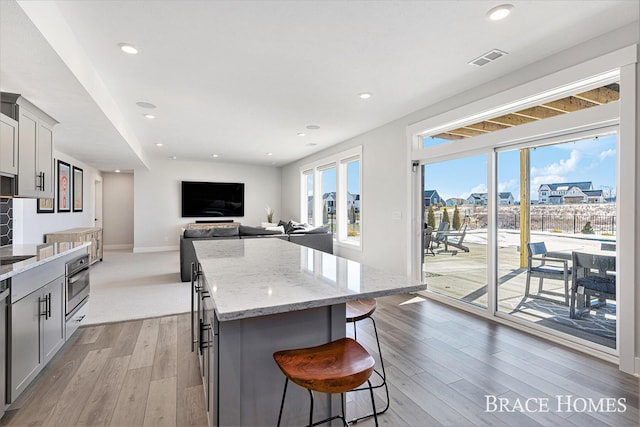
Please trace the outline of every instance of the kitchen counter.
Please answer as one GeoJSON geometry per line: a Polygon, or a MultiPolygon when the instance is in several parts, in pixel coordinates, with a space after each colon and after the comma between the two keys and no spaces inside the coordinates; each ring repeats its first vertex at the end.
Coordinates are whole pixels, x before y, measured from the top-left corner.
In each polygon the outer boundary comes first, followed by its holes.
{"type": "Polygon", "coordinates": [[[0,280],[7,279],[21,273],[77,251],[79,251],[86,247],[90,246],[90,242],[65,242],[61,243],[33,244],[20,244],[0,246],[0,260],[7,257],[26,256],[30,256],[29,258],[12,264],[4,265],[0,265],[0,280]]]}
{"type": "MultiPolygon", "coordinates": [[[[273,359],[273,352],[280,350],[313,346],[346,337],[346,302],[422,290],[427,286],[400,274],[395,274],[363,265],[357,262],[278,239],[194,240],[194,246],[202,274],[197,298],[198,316],[193,339],[199,342],[209,418],[216,425],[276,425],[284,377],[273,359]]],[[[305,425],[309,419],[307,413],[293,408],[308,408],[308,394],[301,387],[292,387],[288,392],[283,425],[305,425]]],[[[325,418],[341,407],[339,395],[321,395],[315,399],[315,419],[325,418]]]]}
{"type": "Polygon", "coordinates": [[[424,290],[426,286],[405,276],[386,272],[343,258],[309,248],[291,244],[279,239],[232,239],[212,241],[194,241],[194,247],[206,279],[218,320],[225,321],[289,312],[343,303],[350,301],[424,290]]]}

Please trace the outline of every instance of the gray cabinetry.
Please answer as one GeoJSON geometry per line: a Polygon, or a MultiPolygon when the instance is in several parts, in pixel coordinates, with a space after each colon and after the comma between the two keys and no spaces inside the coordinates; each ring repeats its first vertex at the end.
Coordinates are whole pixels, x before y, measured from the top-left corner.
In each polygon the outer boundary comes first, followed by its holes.
{"type": "MultiPolygon", "coordinates": [[[[55,355],[65,342],[64,290],[65,278],[61,275],[45,285],[12,303],[9,310],[10,328],[9,346],[10,358],[8,373],[8,391],[7,402],[11,403],[18,397],[42,369],[55,355]]],[[[64,272],[58,266],[58,273],[64,272]]]]}
{"type": "Polygon", "coordinates": [[[18,166],[18,122],[15,120],[3,114],[0,114],[0,174],[15,175],[17,174],[18,166]]]}
{"type": "Polygon", "coordinates": [[[8,93],[2,93],[1,103],[2,113],[18,122],[18,142],[17,195],[23,197],[46,198],[52,198],[54,194],[53,137],[53,127],[57,124],[55,120],[20,95],[8,93]]]}

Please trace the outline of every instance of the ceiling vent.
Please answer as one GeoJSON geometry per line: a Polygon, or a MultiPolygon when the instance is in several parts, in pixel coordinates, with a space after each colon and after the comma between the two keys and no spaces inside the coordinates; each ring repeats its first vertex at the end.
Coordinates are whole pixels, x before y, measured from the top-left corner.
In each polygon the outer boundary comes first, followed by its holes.
{"type": "Polygon", "coordinates": [[[508,54],[506,52],[496,49],[494,49],[469,62],[470,65],[483,66],[500,58],[508,54]]]}

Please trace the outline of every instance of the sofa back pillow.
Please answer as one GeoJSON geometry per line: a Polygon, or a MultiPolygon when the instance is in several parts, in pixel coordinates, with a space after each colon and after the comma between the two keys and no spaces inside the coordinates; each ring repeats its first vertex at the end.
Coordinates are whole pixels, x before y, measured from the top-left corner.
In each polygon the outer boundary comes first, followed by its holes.
{"type": "Polygon", "coordinates": [[[213,227],[212,228],[194,229],[188,229],[184,231],[184,238],[199,238],[222,237],[230,237],[239,236],[239,227],[213,227]]]}
{"type": "Polygon", "coordinates": [[[252,236],[269,235],[273,235],[282,234],[281,227],[277,227],[277,229],[271,230],[260,227],[254,227],[250,226],[240,225],[239,230],[240,236],[252,236]]]}

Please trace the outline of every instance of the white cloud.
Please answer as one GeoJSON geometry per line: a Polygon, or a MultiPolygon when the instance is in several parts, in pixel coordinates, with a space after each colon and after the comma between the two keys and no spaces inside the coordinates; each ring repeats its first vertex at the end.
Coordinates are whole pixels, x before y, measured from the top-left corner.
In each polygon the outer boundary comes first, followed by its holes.
{"type": "Polygon", "coordinates": [[[616,155],[616,150],[614,149],[610,149],[600,153],[599,156],[600,161],[604,161],[607,157],[611,157],[616,155]]]}
{"type": "Polygon", "coordinates": [[[498,191],[501,192],[505,192],[509,190],[514,190],[518,188],[518,181],[514,178],[513,178],[508,181],[499,183],[498,184],[498,191]]]}
{"type": "Polygon", "coordinates": [[[572,150],[569,159],[562,159],[557,162],[548,165],[541,168],[531,167],[531,175],[534,179],[540,176],[560,177],[560,181],[553,181],[547,180],[546,183],[562,182],[564,180],[563,176],[570,172],[575,171],[581,158],[580,152],[576,150],[572,150]]]}

